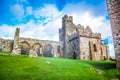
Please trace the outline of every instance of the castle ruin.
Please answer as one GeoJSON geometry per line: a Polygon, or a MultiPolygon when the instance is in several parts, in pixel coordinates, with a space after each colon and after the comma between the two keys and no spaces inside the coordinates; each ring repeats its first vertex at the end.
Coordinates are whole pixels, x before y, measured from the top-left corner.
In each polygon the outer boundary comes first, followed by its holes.
{"type": "Polygon", "coordinates": [[[48,57],[59,57],[61,53],[60,52],[60,43],[55,41],[45,40],[40,40],[36,39],[26,38],[19,37],[20,28],[16,28],[14,39],[15,40],[8,40],[0,38],[0,50],[3,51],[11,51],[11,55],[29,55],[31,57],[43,56],[48,57]]]}
{"type": "Polygon", "coordinates": [[[86,28],[80,25],[80,24],[76,25],[73,23],[73,19],[72,16],[69,16],[65,15],[62,19],[62,27],[63,28],[59,29],[59,42],[47,40],[40,40],[36,39],[26,38],[19,37],[20,28],[16,28],[15,34],[14,36],[14,40],[9,40],[0,38],[0,51],[11,51],[11,55],[28,55],[32,57],[40,56],[51,57],[63,57],[76,59],[87,60],[103,60],[108,58],[108,54],[107,47],[101,40],[101,34],[99,33],[93,33],[89,26],[86,27],[86,28]]]}
{"type": "Polygon", "coordinates": [[[81,24],[76,25],[73,23],[73,19],[72,16],[69,16],[65,15],[62,19],[62,27],[63,28],[59,29],[59,37],[60,41],[63,45],[63,57],[67,57],[76,59],[80,59],[95,60],[101,60],[106,59],[108,58],[108,54],[107,47],[106,45],[102,43],[101,38],[101,34],[99,33],[93,33],[89,26],[86,27],[86,28],[80,25],[81,24]]]}
{"type": "Polygon", "coordinates": [[[116,59],[117,65],[116,63],[117,68],[119,68],[120,70],[120,0],[107,0],[108,13],[109,13],[111,24],[112,34],[114,43],[114,47],[116,59]]]}

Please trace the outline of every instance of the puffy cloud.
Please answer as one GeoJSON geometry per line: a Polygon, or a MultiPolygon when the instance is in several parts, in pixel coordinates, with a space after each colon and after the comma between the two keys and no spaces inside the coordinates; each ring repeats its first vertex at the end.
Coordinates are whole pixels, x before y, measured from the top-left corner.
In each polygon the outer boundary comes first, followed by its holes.
{"type": "Polygon", "coordinates": [[[36,19],[40,19],[37,21],[40,22],[44,24],[48,24],[46,23],[50,22],[55,19],[59,17],[58,16],[60,17],[61,13],[54,4],[45,4],[44,7],[36,9],[35,11],[34,9],[34,15],[36,19]]]}
{"type": "MultiPolygon", "coordinates": [[[[39,12],[42,14],[38,15],[37,15],[38,17],[43,16],[41,17],[46,17],[51,20],[48,22],[47,20],[43,21],[45,20],[37,20],[37,22],[36,24],[36,20],[32,19],[26,23],[25,24],[23,23],[18,25],[12,26],[8,25],[4,25],[0,26],[0,29],[2,30],[0,30],[2,34],[1,33],[1,37],[5,38],[9,38],[13,37],[15,30],[16,27],[20,27],[21,31],[20,29],[20,36],[22,37],[35,38],[45,40],[51,40],[58,41],[58,35],[59,37],[58,30],[58,29],[61,25],[61,18],[60,16],[61,14],[56,7],[56,6],[48,4],[48,7],[46,4],[43,8],[39,9],[39,11],[37,11],[38,13],[39,14],[39,12]],[[45,21],[46,22],[48,23],[45,25],[43,25],[45,21]],[[7,35],[10,37],[5,36],[7,35]],[[52,11],[49,10],[52,9],[52,11]],[[12,31],[9,31],[10,30],[12,31]]],[[[26,8],[26,13],[28,14],[36,13],[36,11],[36,10],[33,11],[32,9],[33,8],[29,6],[29,7],[26,8]]],[[[19,5],[15,5],[11,8],[14,8],[14,11],[16,8],[18,7],[15,7],[19,5]]],[[[20,17],[19,16],[19,14],[18,16],[16,12],[16,16],[20,17]]],[[[19,6],[22,8],[22,7],[20,4],[19,6]]],[[[20,10],[16,11],[19,12],[19,11],[20,10]]],[[[37,14],[33,14],[35,15],[37,14]]]]}
{"type": "Polygon", "coordinates": [[[16,5],[11,6],[11,11],[14,16],[19,20],[21,20],[23,18],[25,10],[24,10],[23,6],[19,4],[14,4],[16,5]]]}
{"type": "Polygon", "coordinates": [[[32,15],[33,14],[33,10],[31,6],[28,6],[26,9],[26,15],[32,15]]]}
{"type": "MultiPolygon", "coordinates": [[[[62,24],[61,17],[65,14],[72,16],[75,24],[80,24],[86,27],[86,26],[90,26],[93,32],[101,33],[102,34],[102,38],[108,38],[112,36],[111,33],[110,23],[109,20],[106,19],[104,15],[98,16],[94,15],[92,9],[86,9],[89,8],[85,3],[78,3],[76,4],[67,4],[62,11],[59,11],[56,6],[52,4],[48,4],[44,5],[44,7],[33,10],[31,6],[28,6],[26,9],[26,15],[33,15],[36,19],[32,19],[28,22],[25,24],[20,24],[21,31],[20,34],[21,37],[27,37],[40,39],[45,40],[45,39],[49,40],[53,40],[58,41],[59,36],[58,29],[61,28],[62,24]],[[86,6],[84,9],[83,6],[86,6]],[[37,19],[37,23],[36,22],[37,19]]],[[[23,17],[24,15],[24,11],[23,6],[22,6],[18,4],[12,7],[13,14],[19,18],[23,17]]],[[[110,54],[113,55],[114,55],[114,49],[112,43],[109,44],[110,54]]],[[[12,34],[9,34],[12,32],[5,32],[5,30],[3,30],[4,33],[0,35],[4,37],[7,33],[9,36],[13,36],[13,32],[12,34]]],[[[10,26],[6,27],[9,29],[9,28],[13,30],[14,32],[15,27],[18,27],[16,26],[12,27],[10,26]]],[[[5,28],[4,26],[1,26],[1,28],[5,28]]]]}
{"type": "Polygon", "coordinates": [[[42,16],[48,17],[52,17],[58,14],[55,13],[59,13],[59,12],[55,5],[50,4],[46,4],[46,6],[45,4],[43,8],[36,9],[34,12],[34,14],[36,18],[40,18],[42,16]]]}
{"type": "Polygon", "coordinates": [[[110,41],[111,39],[109,38],[112,38],[112,34],[110,25],[110,21],[106,19],[106,15],[108,14],[104,15],[101,15],[97,16],[93,13],[95,12],[91,10],[93,9],[88,8],[90,7],[86,5],[88,4],[82,3],[78,3],[76,4],[69,4],[64,7],[63,12],[65,14],[69,14],[67,15],[73,16],[73,21],[76,25],[79,24],[80,24],[85,27],[87,26],[91,26],[89,27],[91,28],[93,32],[97,33],[101,33],[102,39],[104,39],[108,38],[109,39],[109,45],[107,46],[110,46],[109,49],[110,56],[113,56],[114,55],[114,51],[113,42],[110,41]],[[82,7],[85,6],[87,7],[82,7]]]}
{"type": "Polygon", "coordinates": [[[84,27],[89,26],[90,26],[93,32],[101,33],[102,34],[102,38],[105,38],[111,36],[111,32],[110,23],[108,19],[107,21],[105,16],[107,15],[102,16],[104,15],[98,16],[94,15],[94,11],[91,10],[93,9],[88,8],[90,7],[86,5],[88,4],[82,3],[78,3],[76,4],[69,4],[64,7],[63,13],[66,14],[73,16],[73,22],[76,24],[80,24],[84,26],[84,27]],[[82,6],[87,6],[85,7],[82,6]]]}
{"type": "Polygon", "coordinates": [[[14,36],[15,26],[11,26],[4,24],[0,26],[0,36],[1,38],[10,39],[12,38],[12,40],[14,36]]]}
{"type": "Polygon", "coordinates": [[[21,31],[20,29],[20,35],[21,37],[25,37],[28,38],[26,37],[30,38],[34,38],[44,40],[51,40],[58,41],[58,34],[59,36],[58,31],[59,26],[56,25],[58,24],[53,24],[53,22],[57,22],[57,20],[55,21],[50,22],[45,26],[44,26],[41,24],[36,24],[34,20],[30,20],[27,24],[21,24],[20,27],[21,31]]]}

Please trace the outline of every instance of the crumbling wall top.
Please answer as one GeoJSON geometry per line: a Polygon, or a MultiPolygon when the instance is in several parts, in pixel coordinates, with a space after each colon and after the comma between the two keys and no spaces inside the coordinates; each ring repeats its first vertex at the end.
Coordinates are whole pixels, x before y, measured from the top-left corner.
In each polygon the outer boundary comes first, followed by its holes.
{"type": "Polygon", "coordinates": [[[62,17],[62,21],[69,21],[73,23],[73,17],[72,16],[64,15],[64,17],[62,17]]]}

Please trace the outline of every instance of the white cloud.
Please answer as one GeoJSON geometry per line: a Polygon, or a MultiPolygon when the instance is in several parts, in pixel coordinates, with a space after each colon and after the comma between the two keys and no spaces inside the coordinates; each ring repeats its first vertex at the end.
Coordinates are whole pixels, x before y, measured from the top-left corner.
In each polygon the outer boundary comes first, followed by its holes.
{"type": "Polygon", "coordinates": [[[58,14],[55,13],[59,13],[59,12],[55,5],[47,4],[46,5],[45,4],[43,8],[36,9],[34,12],[34,15],[36,18],[40,18],[42,16],[48,17],[52,17],[58,14]]]}
{"type": "MultiPolygon", "coordinates": [[[[90,8],[90,10],[85,10],[83,9],[83,5],[86,6],[84,3],[79,3],[77,4],[70,4],[66,5],[62,11],[59,11],[55,5],[51,4],[46,4],[44,7],[33,10],[30,6],[26,8],[26,14],[30,15],[34,15],[36,19],[44,18],[46,19],[37,20],[38,23],[31,19],[30,21],[25,24],[21,24],[20,26],[21,30],[20,35],[21,37],[25,37],[41,39],[45,40],[45,39],[49,40],[53,40],[58,41],[59,33],[58,34],[58,29],[62,27],[62,19],[61,19],[64,14],[66,14],[70,16],[73,16],[74,23],[76,24],[80,24],[86,27],[87,26],[89,25],[91,28],[93,32],[98,32],[102,34],[102,38],[107,38],[112,36],[111,33],[110,24],[109,20],[106,20],[105,16],[95,16],[90,8]],[[45,25],[43,25],[43,23],[48,23],[45,25]]],[[[24,13],[24,10],[22,6],[20,5],[14,5],[12,8],[14,9],[13,14],[19,17],[23,17],[24,13]],[[18,11],[19,12],[21,13],[18,14],[18,11]],[[15,13],[16,11],[17,11],[17,13],[15,13]],[[17,8],[18,10],[16,10],[17,8]]],[[[113,55],[114,51],[112,44],[109,44],[110,48],[110,54],[113,55]]],[[[9,31],[5,33],[7,34],[11,33],[9,31]]],[[[13,36],[13,34],[10,34],[10,36],[13,36]]],[[[12,27],[7,27],[8,29],[12,27]]],[[[1,35],[4,35],[5,37],[4,33],[1,35]]],[[[15,27],[17,27],[16,25],[15,27]]],[[[4,32],[4,30],[2,31],[4,32]]]]}
{"type": "MultiPolygon", "coordinates": [[[[80,24],[85,27],[87,26],[91,26],[89,27],[91,28],[93,32],[97,33],[101,33],[102,39],[108,38],[112,36],[112,34],[110,26],[110,21],[108,20],[106,20],[105,16],[101,15],[103,16],[98,16],[94,15],[92,9],[87,9],[83,7],[83,5],[87,7],[89,7],[84,3],[79,3],[77,4],[70,4],[69,6],[69,4],[65,7],[63,11],[64,13],[65,14],[69,14],[67,15],[73,16],[73,21],[76,25],[79,24],[80,24]]],[[[109,44],[110,48],[109,46],[110,51],[110,55],[113,56],[114,54],[114,47],[112,45],[114,44],[110,42],[110,46],[109,44]]]]}
{"type": "Polygon", "coordinates": [[[11,6],[11,10],[12,14],[17,18],[15,19],[21,20],[23,18],[25,10],[24,12],[24,10],[23,6],[19,4],[14,4],[16,5],[11,6]]]}
{"type": "Polygon", "coordinates": [[[76,25],[79,24],[80,24],[85,27],[88,26],[90,26],[93,32],[97,32],[102,34],[102,38],[105,38],[111,36],[111,31],[110,24],[109,20],[106,20],[105,16],[95,16],[92,11],[93,10],[84,10],[83,5],[86,6],[86,4],[84,3],[79,3],[74,5],[72,4],[68,5],[65,7],[63,12],[66,14],[71,15],[69,16],[73,16],[73,21],[76,25]]]}
{"type": "Polygon", "coordinates": [[[60,17],[61,13],[57,8],[55,5],[51,4],[46,4],[46,6],[45,4],[43,8],[39,8],[34,11],[34,14],[35,18],[39,19],[38,22],[45,23],[51,22],[51,21],[56,19],[56,18],[60,17]]]}
{"type": "Polygon", "coordinates": [[[33,10],[31,6],[28,6],[26,9],[26,14],[28,15],[32,15],[33,14],[33,10]]]}
{"type": "Polygon", "coordinates": [[[0,36],[1,38],[10,39],[12,38],[13,40],[15,28],[14,26],[11,26],[4,24],[0,26],[0,36]]]}
{"type": "MultiPolygon", "coordinates": [[[[45,24],[44,26],[42,22],[41,24],[42,19],[40,22],[38,21],[37,21],[38,23],[35,22],[35,20],[31,19],[30,21],[25,24],[16,25],[14,26],[4,25],[0,26],[0,30],[2,34],[0,34],[2,38],[12,38],[12,40],[14,35],[15,29],[16,27],[20,27],[21,31],[20,29],[20,36],[22,37],[31,38],[35,38],[45,40],[51,40],[58,41],[59,34],[58,33],[58,28],[61,27],[61,12],[59,12],[55,5],[51,5],[50,4],[46,5],[42,8],[38,10],[38,9],[34,11],[33,11],[31,6],[30,8],[30,6],[26,8],[26,13],[29,14],[36,13],[33,15],[37,16],[36,18],[41,16],[46,17],[48,17],[46,18],[51,20],[49,21],[45,20],[44,22],[47,22],[46,26],[45,24]],[[7,34],[10,37],[6,37],[7,34]],[[40,11],[40,15],[39,13],[40,11]]],[[[25,16],[24,14],[23,7],[21,5],[17,4],[11,7],[11,8],[13,12],[13,14],[19,18],[23,17],[21,16],[25,16]],[[19,15],[18,13],[19,11],[19,15]]]]}
{"type": "Polygon", "coordinates": [[[61,12],[59,12],[57,8],[56,7],[56,6],[48,4],[48,6],[46,5],[42,8],[38,10],[38,9],[34,11],[34,14],[36,18],[41,17],[39,16],[46,17],[48,18],[45,20],[37,20],[38,23],[37,23],[33,20],[32,19],[28,22],[25,24],[21,24],[20,26],[21,30],[20,35],[22,37],[27,37],[40,39],[45,40],[51,40],[58,41],[59,39],[59,35],[58,30],[61,26],[62,22],[61,24],[61,12]],[[46,22],[48,23],[46,25],[42,25],[46,22]],[[53,9],[52,10],[52,11],[49,10],[53,9]],[[50,19],[50,21],[47,20],[50,19]]]}
{"type": "Polygon", "coordinates": [[[58,27],[55,26],[57,25],[52,25],[52,23],[52,22],[49,23],[45,26],[40,25],[42,24],[37,24],[32,20],[30,21],[26,24],[21,24],[20,27],[21,31],[20,29],[20,36],[23,37],[34,38],[44,40],[51,40],[58,41],[58,27]],[[51,24],[52,26],[50,27],[51,24]]]}
{"type": "Polygon", "coordinates": [[[110,58],[111,57],[114,57],[115,59],[114,48],[114,47],[112,43],[108,45],[110,55],[109,53],[110,58]]]}

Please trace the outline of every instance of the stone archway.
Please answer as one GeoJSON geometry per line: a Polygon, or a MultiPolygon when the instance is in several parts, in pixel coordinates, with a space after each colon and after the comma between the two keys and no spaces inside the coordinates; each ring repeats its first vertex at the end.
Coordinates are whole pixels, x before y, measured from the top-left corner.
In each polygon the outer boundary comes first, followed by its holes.
{"type": "Polygon", "coordinates": [[[29,55],[30,50],[30,46],[29,43],[28,43],[24,41],[24,42],[21,43],[21,54],[24,55],[29,55]]]}
{"type": "Polygon", "coordinates": [[[53,57],[53,47],[49,44],[47,44],[44,49],[44,56],[47,57],[53,57]]]}
{"type": "Polygon", "coordinates": [[[43,52],[43,49],[41,44],[39,43],[35,43],[33,46],[33,52],[34,50],[36,55],[37,53],[37,56],[42,56],[43,52]]]}

